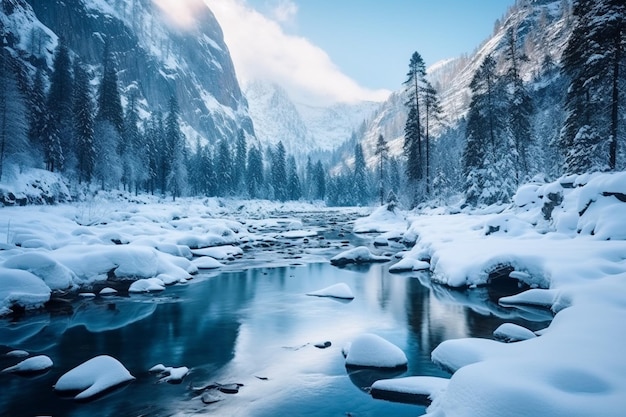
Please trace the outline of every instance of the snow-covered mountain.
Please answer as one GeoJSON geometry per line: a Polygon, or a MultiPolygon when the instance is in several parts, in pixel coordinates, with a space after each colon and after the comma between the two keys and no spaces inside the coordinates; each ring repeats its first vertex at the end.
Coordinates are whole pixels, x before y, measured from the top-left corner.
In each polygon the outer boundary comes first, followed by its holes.
{"type": "Polygon", "coordinates": [[[139,92],[144,109],[166,111],[169,98],[173,95],[177,97],[188,140],[195,140],[197,135],[211,142],[225,138],[234,140],[239,129],[244,129],[251,137],[255,133],[248,113],[247,104],[241,92],[227,46],[224,42],[221,28],[209,8],[200,0],[184,2],[187,6],[193,8],[194,24],[186,27],[177,26],[150,0],[2,0],[0,20],[8,35],[9,49],[22,60],[27,71],[32,74],[36,67],[50,67],[59,37],[63,37],[72,52],[91,68],[94,75],[99,73],[105,38],[116,60],[120,85],[123,93],[132,88],[139,92]]]}
{"type": "MultiPolygon", "coordinates": [[[[474,53],[436,63],[427,70],[429,80],[438,91],[447,126],[455,127],[467,112],[471,97],[469,85],[474,74],[487,55],[492,54],[502,71],[508,31],[513,29],[517,36],[517,47],[525,53],[527,59],[520,63],[520,72],[524,80],[531,84],[543,71],[542,67],[547,55],[558,65],[571,28],[570,23],[571,18],[568,1],[558,0],[519,0],[507,13],[496,27],[492,36],[476,49],[474,53]]],[[[399,155],[402,151],[402,145],[407,112],[401,90],[392,95],[369,121],[361,139],[366,157],[373,163],[372,155],[378,135],[382,133],[389,144],[392,155],[399,155]]]]}
{"type": "Polygon", "coordinates": [[[255,131],[261,143],[268,145],[274,145],[282,141],[288,153],[301,156],[315,150],[333,150],[350,138],[353,132],[357,130],[376,110],[381,104],[375,102],[339,103],[324,107],[311,106],[301,103],[295,103],[291,100],[286,91],[276,84],[256,80],[243,87],[249,106],[250,114],[254,122],[255,131]]]}

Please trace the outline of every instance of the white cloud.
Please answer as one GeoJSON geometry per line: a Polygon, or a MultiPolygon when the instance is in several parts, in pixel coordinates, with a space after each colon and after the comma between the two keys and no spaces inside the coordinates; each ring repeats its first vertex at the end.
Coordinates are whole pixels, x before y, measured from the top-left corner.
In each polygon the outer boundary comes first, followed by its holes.
{"type": "Polygon", "coordinates": [[[187,28],[195,26],[195,12],[204,6],[201,0],[152,0],[176,25],[187,28]]]}
{"type": "Polygon", "coordinates": [[[272,12],[274,19],[281,23],[293,23],[297,14],[298,10],[297,5],[293,2],[289,0],[279,0],[272,12]]]}
{"type": "MultiPolygon", "coordinates": [[[[364,100],[381,101],[388,97],[389,90],[370,90],[363,87],[342,72],[332,61],[327,53],[304,38],[286,34],[276,20],[269,19],[253,9],[243,0],[205,0],[217,18],[224,32],[225,40],[231,53],[239,79],[244,83],[257,79],[274,82],[282,86],[295,101],[316,105],[364,100]]],[[[286,14],[297,13],[297,6],[295,10],[286,14]]]]}

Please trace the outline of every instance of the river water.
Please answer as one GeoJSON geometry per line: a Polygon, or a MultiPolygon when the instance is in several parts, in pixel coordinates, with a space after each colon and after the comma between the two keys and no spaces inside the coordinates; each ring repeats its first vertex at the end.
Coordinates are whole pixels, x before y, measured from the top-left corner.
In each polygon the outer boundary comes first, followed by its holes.
{"type": "Polygon", "coordinates": [[[28,377],[0,374],[0,416],[158,416],[181,415],[256,416],[415,416],[424,413],[424,406],[372,399],[366,389],[376,379],[413,375],[450,376],[430,362],[431,351],[444,340],[463,337],[492,337],[492,331],[504,322],[514,322],[535,330],[547,327],[550,316],[540,312],[503,309],[492,301],[495,297],[485,289],[459,291],[431,285],[426,273],[388,274],[389,264],[337,268],[323,262],[243,269],[196,277],[192,284],[170,287],[162,294],[76,300],[71,312],[32,315],[15,322],[3,321],[0,326],[0,368],[16,363],[1,354],[12,348],[26,349],[31,353],[49,355],[55,366],[45,374],[28,377]],[[61,375],[81,363],[100,354],[110,355],[121,361],[136,378],[133,382],[88,404],[58,397],[51,388],[61,375]],[[396,372],[350,371],[345,368],[342,347],[364,332],[377,334],[400,347],[408,357],[408,369],[396,372]],[[147,371],[159,362],[167,366],[187,366],[191,371],[181,384],[159,383],[157,376],[147,371]],[[350,302],[307,296],[307,293],[339,282],[348,283],[356,298],[350,302]],[[215,384],[242,383],[237,394],[220,394],[220,401],[205,405],[194,388],[215,384]],[[318,342],[331,342],[326,350],[315,347],[318,342]]]}

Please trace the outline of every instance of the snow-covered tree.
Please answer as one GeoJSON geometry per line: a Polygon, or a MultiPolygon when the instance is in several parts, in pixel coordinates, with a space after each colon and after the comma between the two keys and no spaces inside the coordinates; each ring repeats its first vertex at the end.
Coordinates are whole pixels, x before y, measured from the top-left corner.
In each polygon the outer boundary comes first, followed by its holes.
{"type": "Polygon", "coordinates": [[[173,95],[170,99],[169,110],[165,124],[165,138],[169,152],[170,161],[168,165],[169,169],[166,175],[167,188],[171,194],[173,199],[180,196],[184,193],[187,183],[186,157],[185,140],[180,129],[178,101],[173,95]]]}
{"type": "Polygon", "coordinates": [[[216,187],[218,196],[227,196],[233,191],[232,170],[233,165],[231,151],[230,147],[226,139],[222,139],[219,143],[216,158],[216,178],[217,182],[216,187]]]}
{"type": "MultiPolygon", "coordinates": [[[[15,76],[15,72],[3,45],[0,47],[0,181],[5,169],[5,162],[12,161],[21,165],[24,164],[27,158],[28,142],[28,124],[26,118],[26,99],[19,90],[15,76]]],[[[4,41],[3,37],[0,42],[4,41]]]]}
{"type": "Polygon", "coordinates": [[[120,95],[115,61],[108,41],[105,41],[104,48],[102,66],[102,77],[98,89],[98,107],[97,120],[105,120],[111,123],[121,135],[124,125],[124,118],[120,95]]]}
{"type": "Polygon", "coordinates": [[[286,161],[286,152],[282,141],[279,141],[272,155],[271,172],[271,180],[274,193],[274,197],[276,200],[283,201],[287,200],[287,185],[286,178],[287,180],[286,161]]]}
{"type": "Polygon", "coordinates": [[[288,187],[287,192],[289,200],[299,200],[302,196],[302,191],[301,182],[298,173],[298,169],[295,158],[291,155],[287,160],[287,175],[288,187]]]}
{"type": "Polygon", "coordinates": [[[437,92],[430,82],[425,81],[422,89],[424,113],[424,129],[425,159],[424,164],[425,170],[426,194],[430,196],[431,190],[431,152],[432,132],[434,128],[442,123],[443,113],[437,92]]]}
{"type": "Polygon", "coordinates": [[[46,128],[44,149],[47,168],[51,171],[64,169],[66,163],[73,159],[71,153],[73,149],[72,133],[73,129],[72,118],[73,79],[71,71],[71,61],[68,48],[63,38],[60,38],[55,54],[47,99],[47,109],[50,115],[46,128]]]}
{"type": "Polygon", "coordinates": [[[467,119],[466,136],[467,140],[463,157],[464,174],[466,182],[465,192],[468,203],[473,204],[479,203],[490,204],[505,200],[512,195],[505,196],[501,192],[501,181],[506,181],[507,177],[514,176],[514,167],[509,163],[504,161],[510,153],[509,143],[505,135],[506,123],[506,96],[503,84],[496,74],[496,66],[495,61],[491,56],[487,56],[475,74],[470,84],[472,95],[467,119]]]}
{"type": "Polygon", "coordinates": [[[246,168],[247,154],[247,145],[245,133],[243,129],[239,129],[236,143],[232,175],[233,181],[233,185],[235,193],[239,194],[243,193],[246,168]]]}
{"type": "Polygon", "coordinates": [[[82,181],[90,182],[93,176],[95,161],[94,130],[94,105],[92,101],[92,97],[89,77],[83,65],[77,59],[74,66],[74,96],[73,100],[74,126],[74,132],[77,162],[77,167],[76,167],[79,185],[82,181]]]}
{"type": "MultiPolygon", "coordinates": [[[[423,134],[421,122],[421,95],[426,73],[425,64],[421,56],[418,52],[414,52],[409,63],[409,70],[407,74],[407,78],[404,84],[407,98],[406,105],[409,110],[405,128],[404,149],[404,153],[407,159],[407,175],[410,183],[415,187],[417,182],[423,178],[424,174],[424,167],[422,139],[423,134]]],[[[414,203],[418,202],[416,193],[414,196],[414,203]]],[[[415,194],[418,189],[414,189],[415,194]]]]}
{"type": "Polygon", "coordinates": [[[375,154],[378,158],[378,185],[379,191],[380,203],[382,206],[384,202],[385,182],[384,168],[385,162],[388,156],[388,146],[382,134],[379,134],[376,144],[375,150],[375,154]]]}
{"type": "Polygon", "coordinates": [[[246,182],[249,198],[258,198],[264,183],[263,166],[263,160],[261,152],[257,147],[253,146],[248,152],[246,176],[246,182]]]}
{"type": "Polygon", "coordinates": [[[369,199],[369,188],[367,178],[367,168],[361,144],[357,143],[355,146],[354,153],[355,163],[354,161],[353,182],[355,203],[362,206],[366,205],[369,199]]]}
{"type": "Polygon", "coordinates": [[[564,172],[578,172],[583,166],[589,164],[587,170],[615,169],[617,165],[618,141],[621,120],[619,114],[620,108],[623,104],[623,93],[626,86],[622,70],[626,57],[626,5],[620,0],[577,0],[573,6],[574,26],[563,55],[562,62],[563,74],[570,82],[565,102],[566,118],[561,134],[559,144],[565,154],[564,172]],[[598,156],[589,160],[587,156],[592,149],[597,150],[598,156]],[[608,138],[608,143],[603,143],[603,138],[608,138]],[[576,152],[586,152],[576,156],[576,152]],[[577,157],[581,159],[580,163],[576,162],[577,157]],[[583,143],[575,143],[578,139],[583,143]]]}

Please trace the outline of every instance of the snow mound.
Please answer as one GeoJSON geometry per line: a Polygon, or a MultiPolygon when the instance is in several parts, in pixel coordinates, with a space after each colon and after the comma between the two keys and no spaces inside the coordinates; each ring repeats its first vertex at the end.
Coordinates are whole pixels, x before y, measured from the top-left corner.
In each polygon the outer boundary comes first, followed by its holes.
{"type": "Polygon", "coordinates": [[[397,208],[392,210],[388,209],[388,205],[384,205],[373,211],[369,216],[357,219],[354,223],[353,230],[356,233],[366,233],[377,232],[381,233],[386,232],[404,232],[407,228],[406,214],[397,208]]]}
{"type": "Polygon", "coordinates": [[[5,268],[18,269],[28,271],[42,279],[51,290],[64,290],[70,288],[73,284],[76,275],[69,269],[52,258],[48,255],[40,252],[31,252],[15,256],[7,260],[3,265],[5,268]]]}
{"type": "Polygon", "coordinates": [[[233,257],[243,255],[243,250],[238,247],[230,245],[224,245],[224,246],[205,248],[192,250],[193,255],[198,256],[207,256],[211,257],[215,259],[222,260],[228,259],[233,257]]]}
{"type": "Polygon", "coordinates": [[[290,231],[283,232],[277,235],[277,237],[280,237],[288,239],[296,239],[316,236],[318,234],[316,231],[308,230],[288,230],[290,231]]]}
{"type": "Polygon", "coordinates": [[[393,344],[377,335],[366,333],[355,338],[348,348],[343,348],[346,354],[346,366],[386,368],[391,368],[406,367],[408,362],[406,356],[402,350],[393,344]]]}
{"type": "Polygon", "coordinates": [[[430,264],[428,262],[410,258],[410,256],[401,260],[389,268],[389,272],[393,273],[410,271],[414,271],[427,270],[430,268],[430,264]]]}
{"type": "Polygon", "coordinates": [[[165,285],[161,279],[155,278],[150,278],[148,279],[141,279],[136,281],[131,284],[128,290],[131,293],[137,293],[154,292],[161,291],[165,290],[165,285]]]}
{"type": "Polygon", "coordinates": [[[537,337],[535,333],[528,329],[524,327],[511,323],[504,323],[497,328],[493,333],[494,337],[499,340],[502,340],[506,342],[514,342],[526,340],[531,339],[537,337]]]}
{"type": "Polygon", "coordinates": [[[350,288],[347,284],[343,283],[340,283],[315,291],[305,294],[310,296],[327,297],[337,298],[342,299],[354,299],[354,296],[350,288]]]}
{"type": "Polygon", "coordinates": [[[32,309],[39,308],[50,299],[51,289],[38,277],[29,272],[17,269],[9,269],[0,267],[0,316],[11,313],[11,307],[18,306],[28,309],[32,309]]]}
{"type": "Polygon", "coordinates": [[[193,260],[192,262],[197,268],[202,269],[214,269],[219,268],[224,266],[224,264],[209,256],[203,256],[193,260]]]}
{"type": "Polygon", "coordinates": [[[13,366],[6,368],[0,372],[4,373],[8,373],[23,374],[36,373],[43,372],[49,369],[53,366],[52,360],[47,356],[43,355],[39,355],[24,360],[13,366]]]}
{"type": "Polygon", "coordinates": [[[119,361],[112,357],[106,355],[102,355],[93,358],[74,368],[61,376],[54,386],[55,391],[60,392],[79,392],[74,398],[76,400],[89,400],[103,393],[120,385],[135,379],[119,361]]]}
{"type": "Polygon", "coordinates": [[[330,261],[331,265],[341,266],[353,263],[359,264],[363,263],[386,262],[390,261],[390,258],[384,256],[380,256],[372,254],[368,248],[364,246],[360,246],[346,251],[336,255],[330,261]]]}
{"type": "Polygon", "coordinates": [[[372,384],[370,392],[373,398],[425,404],[433,400],[441,392],[447,387],[449,380],[445,378],[422,376],[412,376],[412,377],[378,380],[372,384]]]}

